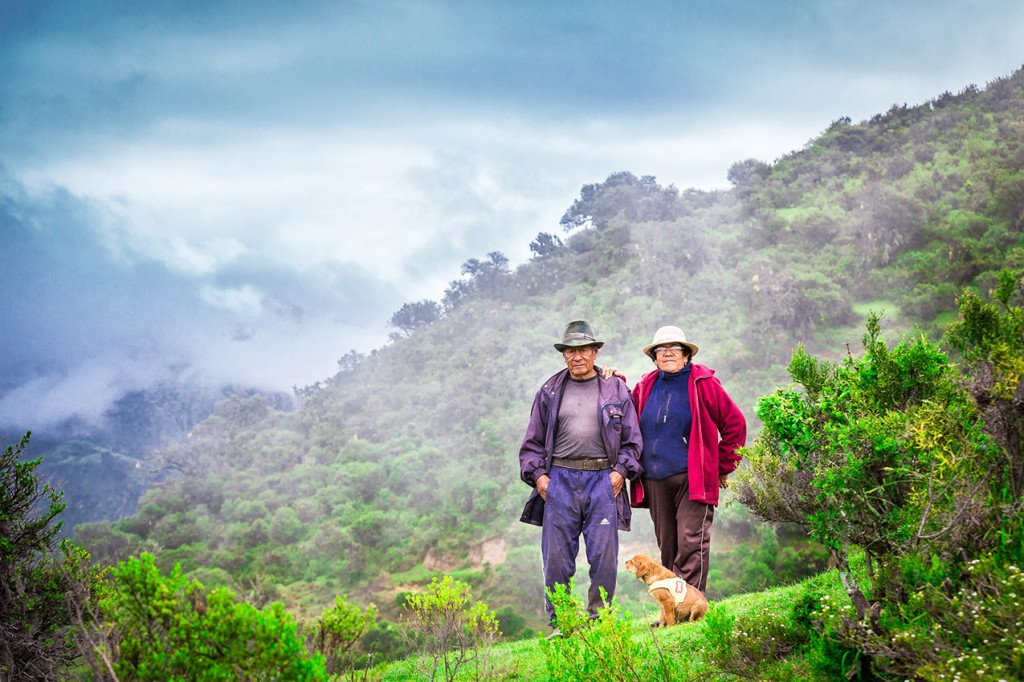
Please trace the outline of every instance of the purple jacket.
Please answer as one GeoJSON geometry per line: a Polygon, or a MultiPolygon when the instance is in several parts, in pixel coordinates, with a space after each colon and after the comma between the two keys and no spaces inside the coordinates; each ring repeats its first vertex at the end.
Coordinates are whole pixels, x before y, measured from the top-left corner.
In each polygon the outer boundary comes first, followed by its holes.
{"type": "MultiPolygon", "coordinates": [[[[543,500],[536,491],[536,479],[550,472],[559,406],[569,374],[566,368],[548,379],[536,394],[528,426],[519,454],[522,481],[534,488],[524,508],[521,521],[535,525],[543,525],[543,500]]],[[[605,449],[613,463],[613,468],[627,480],[636,480],[643,471],[639,463],[642,444],[638,418],[625,383],[616,378],[605,380],[598,369],[599,405],[605,449]]],[[[631,513],[625,485],[616,499],[619,529],[629,531],[631,513]]]]}

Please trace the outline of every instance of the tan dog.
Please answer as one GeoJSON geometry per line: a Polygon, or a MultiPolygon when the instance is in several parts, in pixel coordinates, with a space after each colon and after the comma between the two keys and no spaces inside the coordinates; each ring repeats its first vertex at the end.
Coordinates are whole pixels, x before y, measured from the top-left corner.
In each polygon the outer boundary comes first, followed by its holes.
{"type": "Polygon", "coordinates": [[[709,606],[705,596],[696,588],[679,578],[669,569],[663,566],[649,555],[637,555],[625,562],[626,569],[649,586],[649,591],[659,603],[660,613],[659,625],[663,627],[671,626],[680,621],[697,621],[707,613],[709,606]]]}

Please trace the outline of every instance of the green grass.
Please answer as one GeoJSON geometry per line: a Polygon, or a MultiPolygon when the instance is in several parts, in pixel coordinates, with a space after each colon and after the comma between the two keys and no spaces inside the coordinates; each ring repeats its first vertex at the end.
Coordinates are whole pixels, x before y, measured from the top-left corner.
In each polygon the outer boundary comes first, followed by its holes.
{"type": "MultiPolygon", "coordinates": [[[[710,618],[691,624],[683,624],[664,630],[652,629],[649,625],[657,611],[652,605],[650,613],[636,619],[625,612],[621,616],[631,629],[633,641],[655,638],[656,647],[672,670],[678,673],[676,680],[735,680],[741,679],[723,670],[714,656],[712,621],[722,622],[722,618],[710,618]]],[[[837,600],[846,600],[836,571],[830,570],[796,584],[731,597],[712,603],[712,612],[738,623],[737,630],[755,631],[759,623],[774,619],[786,622],[802,597],[810,591],[828,595],[837,600]]],[[[457,680],[483,679],[517,681],[541,681],[549,679],[546,656],[540,643],[547,632],[533,639],[499,643],[491,652],[493,676],[480,678],[473,666],[460,670],[457,680]]],[[[790,657],[765,662],[754,674],[756,679],[813,679],[814,674],[799,651],[790,657]]],[[[364,678],[384,682],[430,679],[417,669],[427,668],[424,659],[411,658],[379,666],[364,678]]],[[[659,669],[663,663],[655,660],[636,661],[637,679],[652,680],[665,679],[659,669]]],[[[444,680],[443,671],[435,678],[444,680]]],[[[755,635],[751,634],[746,640],[751,642],[755,635]]]]}
{"type": "Polygon", "coordinates": [[[856,302],[852,304],[853,311],[859,319],[858,325],[863,328],[863,320],[872,312],[880,313],[888,320],[893,320],[897,318],[899,314],[899,308],[897,304],[891,301],[885,300],[877,300],[865,302],[856,302]]]}
{"type": "Polygon", "coordinates": [[[417,563],[414,567],[407,571],[401,572],[397,572],[390,574],[389,578],[390,586],[395,587],[402,585],[426,585],[434,578],[444,574],[440,571],[426,569],[422,563],[417,563]]]}

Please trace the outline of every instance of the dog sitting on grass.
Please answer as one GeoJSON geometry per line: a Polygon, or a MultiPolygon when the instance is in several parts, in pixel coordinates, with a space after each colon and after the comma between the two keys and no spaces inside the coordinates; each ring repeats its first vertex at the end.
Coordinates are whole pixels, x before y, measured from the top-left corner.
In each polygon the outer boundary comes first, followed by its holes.
{"type": "Polygon", "coordinates": [[[637,555],[625,562],[626,569],[648,585],[648,590],[660,605],[660,617],[658,626],[667,627],[683,621],[695,622],[707,613],[709,606],[705,597],[699,590],[678,577],[669,569],[663,566],[649,555],[637,555]]]}

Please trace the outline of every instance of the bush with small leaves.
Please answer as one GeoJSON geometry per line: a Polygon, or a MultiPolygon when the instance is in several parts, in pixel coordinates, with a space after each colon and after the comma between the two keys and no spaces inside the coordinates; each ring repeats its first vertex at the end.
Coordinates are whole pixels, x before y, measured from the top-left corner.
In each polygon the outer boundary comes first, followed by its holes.
{"type": "Polygon", "coordinates": [[[356,669],[358,658],[366,654],[359,645],[361,640],[374,626],[378,610],[372,604],[364,610],[348,602],[347,596],[336,597],[333,607],[326,609],[314,624],[309,637],[314,649],[322,654],[326,662],[327,671],[333,675],[345,671],[352,673],[356,669]]]}
{"type": "MultiPolygon", "coordinates": [[[[861,616],[868,602],[848,567],[849,548],[856,545],[885,560],[909,556],[923,544],[948,562],[966,545],[976,547],[984,541],[976,530],[994,522],[986,485],[998,452],[956,370],[942,351],[922,337],[888,348],[881,336],[878,315],[868,319],[863,358],[848,357],[841,365],[818,360],[798,348],[788,369],[799,388],[780,390],[758,402],[758,412],[765,429],[747,452],[751,467],[737,476],[736,491],[741,502],[766,521],[793,521],[808,528],[811,536],[827,547],[861,616]]],[[[876,583],[876,598],[898,598],[902,585],[876,583]]]]}
{"type": "Polygon", "coordinates": [[[613,603],[599,609],[597,618],[591,618],[581,599],[573,595],[571,586],[558,584],[548,593],[555,610],[559,636],[538,640],[545,656],[548,679],[552,682],[604,682],[608,680],[643,682],[653,679],[669,682],[688,679],[676,661],[666,655],[653,632],[637,638],[635,620],[613,603]]]}
{"type": "Polygon", "coordinates": [[[869,319],[864,357],[836,365],[796,352],[789,371],[803,390],[778,391],[758,405],[766,427],[749,453],[751,468],[736,485],[741,500],[764,518],[802,522],[832,553],[852,602],[839,603],[825,595],[802,616],[813,623],[812,642],[818,646],[817,665],[835,671],[839,654],[841,673],[920,679],[1018,679],[1024,676],[1024,644],[1017,633],[1024,578],[1019,568],[1024,561],[1024,332],[1024,281],[1020,273],[1000,272],[991,304],[969,291],[960,298],[960,318],[945,338],[963,358],[963,369],[952,364],[938,348],[921,337],[888,349],[880,338],[877,317],[869,319]],[[871,604],[848,568],[846,548],[858,545],[867,551],[871,604]],[[879,560],[872,573],[872,556],[879,560]]]}
{"type": "Polygon", "coordinates": [[[409,594],[404,605],[408,616],[406,634],[415,650],[421,654],[423,665],[420,672],[432,681],[439,677],[450,682],[464,665],[473,667],[478,679],[488,679],[494,672],[492,668],[491,650],[499,635],[497,621],[485,603],[473,601],[470,586],[449,576],[434,578],[424,594],[409,594]]]}
{"type": "MultiPolygon", "coordinates": [[[[105,622],[94,632],[95,648],[87,655],[109,662],[110,676],[98,676],[105,679],[163,682],[172,678],[200,682],[273,679],[281,681],[311,682],[328,679],[321,654],[308,654],[292,617],[280,603],[272,603],[261,610],[247,602],[239,601],[231,590],[218,588],[208,592],[200,583],[184,576],[177,565],[165,577],[156,566],[152,556],[144,553],[140,557],[121,562],[113,569],[114,592],[101,603],[105,622]]],[[[93,670],[103,669],[94,663],[93,670]]]]}

